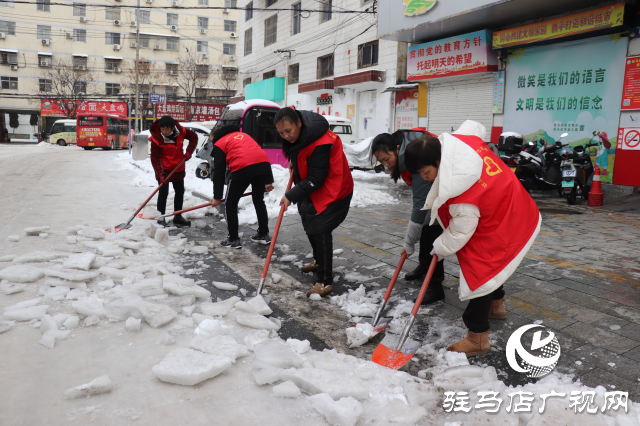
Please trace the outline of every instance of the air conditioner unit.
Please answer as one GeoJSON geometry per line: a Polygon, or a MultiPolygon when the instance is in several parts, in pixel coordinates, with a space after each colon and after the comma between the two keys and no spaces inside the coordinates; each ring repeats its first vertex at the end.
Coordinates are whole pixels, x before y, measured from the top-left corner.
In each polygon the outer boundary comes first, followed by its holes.
{"type": "Polygon", "coordinates": [[[69,39],[73,39],[73,34],[71,33],[65,33],[66,38],[69,39]]]}
{"type": "Polygon", "coordinates": [[[114,44],[113,46],[113,50],[118,51],[121,49],[121,45],[119,44],[114,44]]]}
{"type": "Polygon", "coordinates": [[[162,50],[162,46],[158,44],[154,45],[154,50],[162,50]]]}
{"type": "Polygon", "coordinates": [[[236,38],[238,37],[237,33],[233,32],[231,32],[230,35],[231,38],[236,38]]]}
{"type": "Polygon", "coordinates": [[[236,56],[234,55],[230,55],[229,59],[232,61],[235,61],[236,60],[236,56]]]}
{"type": "Polygon", "coordinates": [[[48,39],[42,39],[41,41],[43,46],[49,46],[50,44],[50,40],[48,39]]]}
{"type": "Polygon", "coordinates": [[[175,70],[169,70],[169,75],[177,75],[177,71],[175,70]]]}
{"type": "Polygon", "coordinates": [[[40,61],[40,66],[43,67],[48,67],[52,65],[49,62],[45,61],[40,61]]]}
{"type": "Polygon", "coordinates": [[[115,20],[114,23],[115,26],[121,26],[122,22],[121,20],[115,20]]]}
{"type": "Polygon", "coordinates": [[[136,43],[137,42],[133,41],[130,43],[130,47],[132,48],[136,48],[136,43]]]}
{"type": "Polygon", "coordinates": [[[207,32],[207,30],[203,28],[200,28],[200,34],[206,34],[207,32]]]}
{"type": "Polygon", "coordinates": [[[208,58],[208,54],[206,53],[202,53],[202,57],[203,59],[207,59],[208,58]]]}
{"type": "Polygon", "coordinates": [[[87,67],[84,65],[79,65],[76,67],[78,70],[85,71],[86,71],[87,67]]]}
{"type": "Polygon", "coordinates": [[[6,33],[0,33],[0,39],[5,39],[6,37],[6,33]]]}
{"type": "Polygon", "coordinates": [[[153,3],[153,0],[146,0],[146,3],[150,4],[153,3]]]}
{"type": "Polygon", "coordinates": [[[80,16],[79,18],[80,22],[85,23],[87,22],[87,18],[83,16],[80,16]]]}
{"type": "Polygon", "coordinates": [[[137,22],[135,21],[130,21],[130,27],[137,27],[137,22]]]}
{"type": "Polygon", "coordinates": [[[11,70],[16,71],[18,70],[18,66],[16,65],[11,65],[10,68],[11,70]]]}
{"type": "Polygon", "coordinates": [[[120,73],[122,72],[122,68],[121,67],[117,67],[116,69],[115,67],[115,72],[120,73]]]}
{"type": "Polygon", "coordinates": [[[178,26],[176,25],[171,25],[170,29],[175,32],[178,31],[178,26]]]}
{"type": "Polygon", "coordinates": [[[179,1],[177,0],[172,0],[171,5],[173,7],[178,7],[179,5],[179,1]]]}
{"type": "Polygon", "coordinates": [[[223,11],[223,13],[227,14],[230,13],[230,9],[228,8],[224,8],[223,11]]]}
{"type": "Polygon", "coordinates": [[[345,93],[345,89],[343,88],[334,88],[334,93],[337,94],[343,94],[345,93]]]}

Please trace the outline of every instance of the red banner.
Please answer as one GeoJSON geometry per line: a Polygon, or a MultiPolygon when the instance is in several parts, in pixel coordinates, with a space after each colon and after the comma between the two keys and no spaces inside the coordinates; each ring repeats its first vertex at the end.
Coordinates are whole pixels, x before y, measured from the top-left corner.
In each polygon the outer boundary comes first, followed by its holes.
{"type": "Polygon", "coordinates": [[[621,109],[626,110],[633,110],[640,109],[640,57],[627,57],[626,60],[621,109]]]}
{"type": "MultiPolygon", "coordinates": [[[[76,114],[97,113],[113,114],[125,118],[127,117],[127,107],[126,102],[94,101],[79,101],[77,107],[76,114]]],[[[65,109],[60,106],[62,102],[73,105],[75,101],[67,100],[61,100],[41,99],[41,116],[46,117],[66,117],[65,109]]]]}
{"type": "Polygon", "coordinates": [[[218,120],[225,106],[224,105],[204,104],[195,105],[191,106],[192,110],[191,118],[189,119],[187,112],[187,104],[183,102],[168,102],[165,104],[156,104],[156,117],[159,118],[166,115],[170,116],[178,121],[186,121],[188,120],[193,122],[214,121],[218,120]]]}

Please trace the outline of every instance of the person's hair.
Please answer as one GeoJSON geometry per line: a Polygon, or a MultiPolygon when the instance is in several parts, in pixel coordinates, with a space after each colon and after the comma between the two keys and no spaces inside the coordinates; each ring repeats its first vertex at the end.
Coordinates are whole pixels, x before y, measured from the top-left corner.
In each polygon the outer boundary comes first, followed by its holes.
{"type": "MultiPolygon", "coordinates": [[[[395,132],[394,134],[384,133],[378,135],[372,140],[371,151],[372,158],[371,159],[373,165],[376,161],[375,153],[382,152],[392,153],[398,156],[398,150],[397,146],[402,144],[403,136],[400,132],[395,132]]],[[[399,161],[398,161],[392,171],[391,178],[397,183],[400,176],[400,172],[399,161]]]]}
{"type": "Polygon", "coordinates": [[[284,107],[277,112],[274,118],[274,126],[285,119],[289,120],[292,124],[296,124],[300,118],[297,113],[293,108],[289,107],[284,107]]]}
{"type": "Polygon", "coordinates": [[[171,128],[173,129],[175,127],[176,123],[175,119],[169,116],[164,116],[159,119],[159,127],[162,128],[171,128]]]}
{"type": "Polygon", "coordinates": [[[216,142],[225,136],[235,132],[240,132],[241,130],[239,126],[233,124],[229,124],[221,127],[215,128],[213,131],[213,137],[212,142],[214,143],[216,142]]]}
{"type": "Polygon", "coordinates": [[[438,163],[441,159],[441,145],[439,139],[431,136],[424,135],[420,138],[409,143],[405,150],[405,154],[404,158],[407,169],[413,174],[419,173],[419,171],[422,167],[429,166],[438,167],[438,163]]]}

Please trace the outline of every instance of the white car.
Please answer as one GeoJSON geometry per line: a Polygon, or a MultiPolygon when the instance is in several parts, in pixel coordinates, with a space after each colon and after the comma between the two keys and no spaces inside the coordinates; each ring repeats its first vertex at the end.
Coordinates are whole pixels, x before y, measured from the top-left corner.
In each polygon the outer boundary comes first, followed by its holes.
{"type": "Polygon", "coordinates": [[[355,144],[361,141],[354,137],[353,126],[351,120],[343,117],[326,115],[325,118],[329,122],[331,130],[340,137],[343,143],[351,144],[355,144]]]}
{"type": "MultiPolygon", "coordinates": [[[[208,140],[211,130],[204,126],[199,123],[189,122],[180,122],[179,124],[185,128],[194,131],[198,136],[198,142],[195,152],[202,147],[203,144],[208,140]]],[[[150,130],[146,130],[139,133],[142,135],[150,136],[150,130]]],[[[150,142],[148,148],[148,152],[150,155],[150,142]]],[[[184,147],[186,150],[186,143],[184,147]]]]}

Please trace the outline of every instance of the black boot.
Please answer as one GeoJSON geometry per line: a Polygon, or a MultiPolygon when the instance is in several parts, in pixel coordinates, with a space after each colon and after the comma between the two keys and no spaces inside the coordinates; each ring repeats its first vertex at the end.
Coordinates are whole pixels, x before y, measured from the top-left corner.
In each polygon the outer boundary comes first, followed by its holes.
{"type": "Polygon", "coordinates": [[[251,240],[260,244],[266,245],[271,243],[271,239],[268,233],[262,234],[258,233],[251,237],[251,240]]]}
{"type": "Polygon", "coordinates": [[[235,249],[240,249],[243,247],[239,238],[233,239],[232,239],[228,237],[228,238],[220,243],[221,246],[230,248],[235,249]]]}
{"type": "Polygon", "coordinates": [[[423,280],[425,277],[428,269],[427,265],[425,265],[421,263],[419,263],[417,267],[412,271],[406,274],[405,276],[405,280],[409,281],[418,280],[423,280]]]}
{"type": "Polygon", "coordinates": [[[190,227],[191,223],[190,221],[184,218],[183,218],[181,214],[179,214],[174,216],[173,223],[176,226],[181,228],[186,227],[186,228],[190,227]]]}
{"type": "Polygon", "coordinates": [[[167,226],[166,219],[164,217],[157,219],[157,224],[163,227],[165,227],[167,226]]]}
{"type": "MultiPolygon", "coordinates": [[[[445,299],[445,296],[443,288],[442,283],[444,279],[440,278],[432,277],[422,302],[421,305],[425,306],[445,299]]],[[[415,298],[414,301],[415,304],[415,298]]]]}

